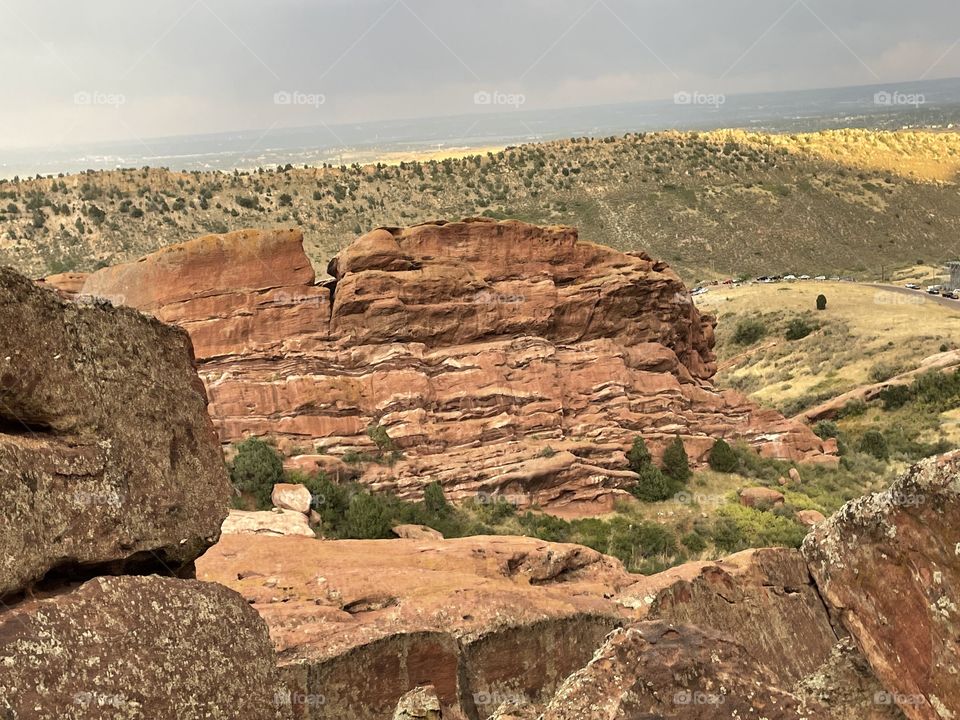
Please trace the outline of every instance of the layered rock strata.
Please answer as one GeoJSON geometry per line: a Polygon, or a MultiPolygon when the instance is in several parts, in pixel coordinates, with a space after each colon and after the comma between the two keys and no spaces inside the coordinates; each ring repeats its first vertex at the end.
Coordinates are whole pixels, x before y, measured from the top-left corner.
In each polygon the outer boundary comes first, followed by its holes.
{"type": "Polygon", "coordinates": [[[436,479],[453,500],[500,495],[522,506],[537,504],[557,512],[587,513],[608,509],[634,480],[623,455],[635,435],[644,435],[656,455],[676,436],[682,437],[693,460],[702,462],[717,437],[746,441],[764,455],[799,461],[836,463],[835,448],[802,425],[714,387],[713,320],[699,314],[679,277],[662,262],[581,241],[572,227],[537,227],[519,222],[466,221],[373,231],[354,242],[330,263],[331,280],[317,284],[297,231],[250,231],[207,237],[162,250],[135,263],[100,270],[85,281],[83,294],[111,298],[186,328],[191,335],[211,399],[210,411],[224,444],[252,435],[275,438],[295,466],[347,474],[358,470],[362,481],[376,489],[416,499],[425,484],[436,479]],[[329,460],[337,456],[353,462],[351,471],[329,460]]]}

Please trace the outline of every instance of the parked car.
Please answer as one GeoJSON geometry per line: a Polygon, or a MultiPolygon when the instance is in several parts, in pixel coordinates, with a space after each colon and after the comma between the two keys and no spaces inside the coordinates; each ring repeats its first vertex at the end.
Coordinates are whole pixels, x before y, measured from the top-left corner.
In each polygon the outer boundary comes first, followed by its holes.
{"type": "Polygon", "coordinates": [[[926,290],[927,293],[933,295],[939,295],[941,290],[940,286],[929,286],[926,290]]]}
{"type": "Polygon", "coordinates": [[[921,289],[919,285],[915,283],[908,283],[904,286],[908,289],[915,290],[921,289]]]}
{"type": "Polygon", "coordinates": [[[811,276],[807,275],[802,275],[798,278],[803,281],[812,279],[811,278],[811,276]]]}
{"type": "Polygon", "coordinates": [[[815,277],[814,280],[819,281],[824,281],[828,278],[824,275],[819,275],[815,277]]]}
{"type": "Polygon", "coordinates": [[[790,274],[791,275],[787,275],[782,278],[786,281],[795,281],[798,279],[797,276],[790,274]]]}

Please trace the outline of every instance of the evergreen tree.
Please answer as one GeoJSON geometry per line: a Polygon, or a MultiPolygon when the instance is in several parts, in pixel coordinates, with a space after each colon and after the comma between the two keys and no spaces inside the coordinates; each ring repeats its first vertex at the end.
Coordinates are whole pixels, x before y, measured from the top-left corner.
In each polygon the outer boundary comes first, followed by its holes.
{"type": "Polygon", "coordinates": [[[678,436],[668,447],[664,454],[663,460],[664,472],[667,476],[678,483],[686,483],[692,475],[689,465],[688,457],[682,440],[678,436]]]}

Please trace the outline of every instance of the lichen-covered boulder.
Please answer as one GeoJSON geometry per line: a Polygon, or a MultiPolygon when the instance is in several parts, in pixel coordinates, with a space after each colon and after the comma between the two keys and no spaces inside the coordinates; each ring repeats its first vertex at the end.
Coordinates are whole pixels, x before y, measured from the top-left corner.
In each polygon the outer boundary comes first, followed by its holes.
{"type": "Polygon", "coordinates": [[[217,584],[158,577],[103,577],[45,599],[23,602],[0,614],[0,718],[23,720],[271,720],[291,717],[278,683],[275,659],[263,620],[237,593],[217,584]]]}
{"type": "Polygon", "coordinates": [[[852,635],[886,691],[883,698],[898,705],[907,717],[916,720],[960,718],[960,573],[960,453],[954,453],[922,462],[901,476],[888,490],[851,501],[827,521],[818,525],[802,547],[822,596],[844,629],[852,635]]]}
{"type": "Polygon", "coordinates": [[[108,566],[111,573],[134,567],[169,574],[192,573],[192,561],[217,539],[227,508],[229,485],[217,436],[207,413],[207,397],[194,367],[190,341],[185,331],[150,319],[133,310],[71,302],[8,269],[0,268],[0,507],[4,508],[0,531],[0,599],[21,592],[48,575],[91,577],[108,566]]]}

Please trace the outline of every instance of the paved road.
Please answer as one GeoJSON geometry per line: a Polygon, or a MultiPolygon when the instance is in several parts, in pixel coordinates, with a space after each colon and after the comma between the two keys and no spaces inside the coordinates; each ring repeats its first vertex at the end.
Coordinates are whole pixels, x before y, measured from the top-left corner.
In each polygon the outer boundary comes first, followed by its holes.
{"type": "Polygon", "coordinates": [[[937,295],[928,294],[925,290],[911,290],[901,286],[877,283],[871,283],[870,287],[876,287],[878,291],[895,293],[899,295],[907,296],[918,300],[917,304],[923,304],[920,300],[938,304],[960,313],[960,300],[953,300],[937,295]]]}

